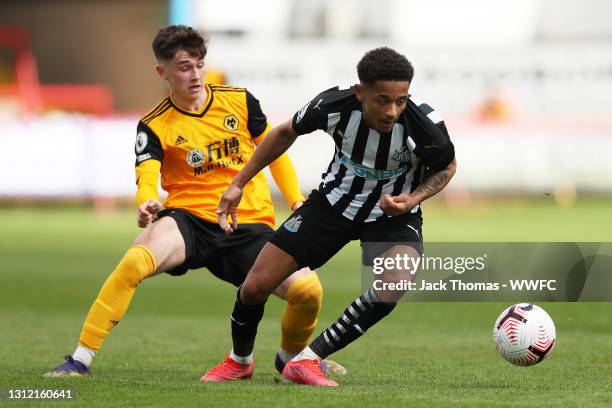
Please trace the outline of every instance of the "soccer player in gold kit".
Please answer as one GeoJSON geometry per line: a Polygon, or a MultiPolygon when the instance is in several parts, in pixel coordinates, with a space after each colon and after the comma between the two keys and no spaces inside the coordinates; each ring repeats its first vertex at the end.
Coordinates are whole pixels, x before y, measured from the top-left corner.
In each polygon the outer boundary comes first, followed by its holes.
{"type": "MultiPolygon", "coordinates": [[[[138,122],[136,141],[137,223],[144,230],[136,239],[102,287],[90,310],[82,329],[78,345],[73,355],[65,357],[66,362],[44,375],[52,377],[89,375],[93,357],[110,331],[123,317],[139,284],[145,279],[163,273],[182,275],[190,269],[205,267],[222,280],[239,286],[262,248],[274,232],[274,211],[265,175],[261,172],[245,188],[245,199],[237,213],[241,225],[233,235],[226,235],[218,226],[215,211],[221,195],[249,159],[271,128],[257,100],[244,88],[204,84],[204,60],[207,50],[204,38],[190,27],[170,26],[159,31],[153,42],[153,49],[157,60],[156,71],[169,85],[171,93],[138,122]],[[163,207],[158,197],[158,181],[161,173],[161,187],[169,193],[163,207]]],[[[280,372],[290,358],[304,348],[316,325],[322,297],[322,289],[316,273],[305,267],[293,274],[278,287],[274,294],[288,301],[281,324],[282,333],[281,344],[275,363],[280,372]]],[[[254,367],[252,355],[245,356],[244,349],[252,349],[250,337],[243,342],[238,338],[234,338],[235,348],[220,369],[206,374],[202,381],[221,381],[251,377],[254,367]]],[[[272,176],[293,210],[305,200],[299,190],[295,170],[286,154],[270,165],[272,176]]],[[[340,367],[331,362],[329,366],[341,371],[340,367]]]]}

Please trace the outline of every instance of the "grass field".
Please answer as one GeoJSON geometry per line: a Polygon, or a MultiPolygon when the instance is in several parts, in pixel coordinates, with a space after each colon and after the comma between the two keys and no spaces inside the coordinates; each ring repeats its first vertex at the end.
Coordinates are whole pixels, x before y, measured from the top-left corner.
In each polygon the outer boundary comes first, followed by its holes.
{"type": "MultiPolygon", "coordinates": [[[[181,278],[162,276],[143,282],[126,316],[108,338],[95,360],[91,379],[42,379],[41,374],[57,365],[63,355],[73,352],[83,319],[103,280],[137,233],[132,212],[124,211],[98,217],[88,209],[49,209],[0,208],[0,388],[70,388],[76,391],[77,405],[90,406],[262,407],[349,406],[461,406],[465,407],[530,406],[596,407],[612,405],[612,303],[566,303],[542,304],[556,322],[558,338],[555,350],[544,363],[530,368],[513,367],[495,353],[490,331],[497,314],[507,305],[498,303],[401,303],[392,315],[357,342],[333,357],[348,367],[349,375],[335,379],[342,385],[338,390],[276,384],[272,358],[277,347],[283,302],[270,300],[260,328],[255,354],[257,369],[253,381],[228,384],[199,384],[200,375],[221,359],[230,348],[229,319],[235,289],[212,278],[206,270],[193,271],[181,278]]],[[[435,204],[426,209],[425,241],[612,241],[612,204],[604,200],[581,201],[571,209],[557,208],[549,199],[504,201],[452,209],[435,204]]],[[[358,245],[350,245],[319,271],[326,292],[319,330],[331,323],[360,292],[358,245]]],[[[39,406],[41,402],[21,403],[15,406],[39,406]]]]}

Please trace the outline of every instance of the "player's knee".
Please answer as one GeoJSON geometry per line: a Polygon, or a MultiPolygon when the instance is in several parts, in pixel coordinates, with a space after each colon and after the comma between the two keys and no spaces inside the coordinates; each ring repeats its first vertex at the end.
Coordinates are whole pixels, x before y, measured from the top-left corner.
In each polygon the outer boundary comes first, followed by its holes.
{"type": "Polygon", "coordinates": [[[270,293],[267,286],[263,282],[259,282],[254,280],[250,280],[242,285],[241,292],[241,299],[243,303],[251,305],[259,304],[264,303],[267,299],[270,293]]]}
{"type": "Polygon", "coordinates": [[[320,281],[316,273],[312,273],[301,278],[292,284],[285,295],[285,300],[290,304],[306,309],[319,310],[321,306],[323,294],[323,289],[320,281]]]}
{"type": "Polygon", "coordinates": [[[142,233],[136,238],[133,244],[134,247],[143,247],[148,250],[155,263],[155,271],[168,271],[178,266],[184,262],[186,257],[186,249],[185,242],[173,218],[164,217],[142,233]]]}
{"type": "Polygon", "coordinates": [[[132,246],[126,253],[113,273],[113,277],[127,287],[136,287],[145,279],[153,274],[156,268],[155,257],[149,249],[143,246],[132,246]]]}

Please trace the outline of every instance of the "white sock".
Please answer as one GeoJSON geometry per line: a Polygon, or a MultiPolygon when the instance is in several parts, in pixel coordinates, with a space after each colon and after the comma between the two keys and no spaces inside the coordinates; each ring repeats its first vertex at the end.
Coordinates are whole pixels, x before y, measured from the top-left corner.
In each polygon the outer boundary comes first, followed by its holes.
{"type": "Polygon", "coordinates": [[[298,354],[288,352],[285,350],[279,347],[278,354],[283,363],[286,363],[298,354]]]}
{"type": "Polygon", "coordinates": [[[93,358],[95,355],[95,351],[89,349],[79,344],[73,354],[73,359],[78,361],[89,367],[91,366],[93,358]]]}
{"type": "Polygon", "coordinates": [[[321,357],[316,354],[310,347],[306,347],[306,348],[292,359],[293,361],[306,360],[306,359],[311,360],[321,360],[321,357]]]}
{"type": "Polygon", "coordinates": [[[253,353],[252,353],[247,356],[239,356],[234,353],[233,348],[230,354],[231,359],[240,364],[246,365],[252,363],[253,361],[253,353]]]}

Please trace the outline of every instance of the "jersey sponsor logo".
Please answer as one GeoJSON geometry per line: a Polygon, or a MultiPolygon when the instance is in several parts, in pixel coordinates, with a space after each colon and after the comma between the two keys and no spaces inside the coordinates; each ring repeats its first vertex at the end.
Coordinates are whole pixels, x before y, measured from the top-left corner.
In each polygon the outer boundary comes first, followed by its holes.
{"type": "Polygon", "coordinates": [[[238,119],[234,114],[230,114],[225,117],[223,123],[225,128],[230,131],[234,131],[238,129],[239,124],[239,120],[238,119]]]}
{"type": "Polygon", "coordinates": [[[146,133],[144,132],[138,132],[136,138],[135,149],[137,153],[142,153],[146,147],[148,143],[148,137],[146,133]]]}
{"type": "Polygon", "coordinates": [[[286,229],[291,232],[297,232],[301,225],[302,221],[302,216],[300,215],[296,215],[288,220],[283,224],[286,229]]]}
{"type": "Polygon", "coordinates": [[[142,154],[137,156],[137,163],[140,163],[146,160],[151,159],[151,154],[149,153],[145,153],[147,154],[142,154]]]}
{"type": "Polygon", "coordinates": [[[207,144],[202,150],[196,149],[190,151],[187,157],[187,161],[194,169],[194,176],[204,174],[212,170],[231,167],[240,164],[244,164],[243,154],[240,150],[240,138],[233,136],[222,141],[217,141],[207,144]],[[195,159],[202,159],[200,160],[194,160],[195,159]]]}
{"type": "Polygon", "coordinates": [[[403,146],[398,149],[396,149],[392,155],[392,159],[399,162],[406,162],[410,161],[411,155],[410,149],[406,146],[403,146]]]}
{"type": "Polygon", "coordinates": [[[308,102],[305,106],[298,111],[296,119],[296,123],[300,123],[302,120],[310,104],[310,102],[308,102]]]}
{"type": "Polygon", "coordinates": [[[180,135],[178,135],[175,141],[175,146],[177,146],[187,142],[188,140],[183,137],[180,135]]]}
{"type": "Polygon", "coordinates": [[[348,168],[352,170],[355,175],[359,177],[378,180],[391,179],[396,177],[406,172],[409,167],[401,167],[393,169],[374,169],[368,168],[352,161],[346,156],[342,156],[339,161],[348,167],[348,168]]]}
{"type": "Polygon", "coordinates": [[[244,164],[244,160],[241,154],[237,156],[233,157],[229,160],[223,160],[210,163],[206,164],[205,166],[201,166],[194,168],[194,176],[198,176],[220,168],[228,168],[238,164],[244,164]]]}
{"type": "Polygon", "coordinates": [[[191,166],[195,168],[199,167],[203,165],[205,161],[205,156],[203,152],[198,149],[194,149],[190,151],[189,151],[187,155],[187,163],[191,166]]]}

